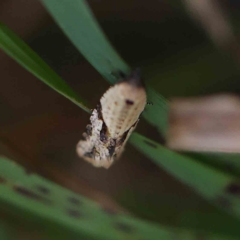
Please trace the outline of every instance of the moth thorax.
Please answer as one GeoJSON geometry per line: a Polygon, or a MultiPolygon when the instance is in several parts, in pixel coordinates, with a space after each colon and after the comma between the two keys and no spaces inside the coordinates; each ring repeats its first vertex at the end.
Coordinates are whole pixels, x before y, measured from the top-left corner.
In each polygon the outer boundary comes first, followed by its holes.
{"type": "Polygon", "coordinates": [[[132,85],[127,82],[124,82],[117,84],[108,90],[103,96],[100,101],[102,108],[102,116],[105,123],[112,138],[113,137],[118,137],[128,130],[129,130],[132,125],[138,120],[139,116],[144,109],[146,102],[146,93],[144,88],[132,85]]]}

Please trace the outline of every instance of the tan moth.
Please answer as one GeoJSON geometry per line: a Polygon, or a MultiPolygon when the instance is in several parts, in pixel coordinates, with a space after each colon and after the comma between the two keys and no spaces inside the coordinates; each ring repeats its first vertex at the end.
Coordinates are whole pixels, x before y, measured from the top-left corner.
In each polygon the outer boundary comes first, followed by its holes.
{"type": "Polygon", "coordinates": [[[77,154],[82,158],[96,167],[101,167],[108,168],[120,157],[126,143],[131,134],[134,130],[139,120],[140,115],[144,109],[146,104],[146,92],[142,83],[139,70],[137,69],[121,81],[108,89],[101,98],[97,106],[93,111],[90,118],[90,124],[86,126],[86,131],[83,135],[83,139],[77,144],[77,154]]]}

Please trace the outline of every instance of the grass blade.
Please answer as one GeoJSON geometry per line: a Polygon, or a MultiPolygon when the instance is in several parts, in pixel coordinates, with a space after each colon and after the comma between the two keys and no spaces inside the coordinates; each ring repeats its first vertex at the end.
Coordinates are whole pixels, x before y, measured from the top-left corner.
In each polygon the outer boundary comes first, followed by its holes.
{"type": "Polygon", "coordinates": [[[130,141],[142,152],[151,159],[158,165],[164,168],[168,172],[181,181],[193,189],[204,198],[219,207],[223,209],[240,219],[240,180],[233,176],[217,170],[206,165],[198,162],[190,158],[171,151],[164,147],[136,133],[135,132],[133,136],[130,141]]]}
{"type": "Polygon", "coordinates": [[[240,172],[240,154],[236,153],[219,153],[201,152],[193,152],[189,153],[185,153],[186,155],[196,159],[204,163],[206,163],[217,167],[223,171],[230,172],[228,173],[234,174],[237,176],[239,176],[240,172]]]}
{"type": "Polygon", "coordinates": [[[2,23],[0,23],[0,48],[4,51],[26,69],[46,84],[62,95],[67,98],[87,112],[90,112],[89,108],[85,104],[83,100],[67,85],[64,80],[61,79],[42,59],[29,47],[8,28],[2,23]]]}
{"type": "Polygon", "coordinates": [[[58,24],[76,47],[94,67],[98,72],[112,84],[116,82],[116,79],[113,74],[118,72],[120,70],[124,72],[129,72],[129,68],[127,65],[114,49],[109,42],[105,36],[97,22],[93,16],[85,0],[42,0],[42,2],[47,9],[51,14],[58,24]]]}
{"type": "MultiPolygon", "coordinates": [[[[167,240],[173,239],[173,236],[180,240],[190,239],[194,240],[203,233],[196,231],[189,231],[185,229],[179,229],[162,226],[138,219],[128,215],[117,213],[110,213],[97,204],[83,197],[61,187],[34,174],[28,174],[25,170],[14,163],[3,157],[0,157],[0,174],[1,178],[0,193],[0,209],[9,213],[21,220],[33,222],[40,226],[44,226],[43,231],[48,233],[48,236],[60,236],[60,239],[102,239],[107,240],[114,239],[146,239],[157,240],[162,239],[167,240]]],[[[205,233],[204,234],[205,239],[232,239],[231,237],[222,235],[205,233]]]]}
{"type": "MultiPolygon", "coordinates": [[[[123,60],[109,42],[100,27],[87,4],[85,0],[42,0],[42,2],[64,32],[69,38],[75,46],[92,65],[100,74],[112,84],[117,82],[117,78],[113,76],[120,71],[125,72],[129,72],[130,68],[123,60]]],[[[148,106],[144,116],[149,122],[164,132],[166,131],[166,122],[165,120],[167,115],[165,110],[166,106],[166,102],[162,96],[156,100],[156,95],[151,87],[147,85],[148,101],[153,102],[154,106],[148,106]]]]}

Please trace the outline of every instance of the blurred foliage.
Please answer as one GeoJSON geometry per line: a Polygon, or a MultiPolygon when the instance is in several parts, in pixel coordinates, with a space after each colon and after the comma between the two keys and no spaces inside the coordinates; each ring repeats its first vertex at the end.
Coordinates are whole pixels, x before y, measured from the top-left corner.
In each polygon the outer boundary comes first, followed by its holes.
{"type": "Polygon", "coordinates": [[[0,23],[0,47],[20,64],[49,86],[53,88],[53,89],[72,101],[86,111],[91,112],[84,104],[83,100],[63,81],[44,61],[33,51],[22,41],[9,29],[2,23],[0,23]]]}
{"type": "MultiPolygon", "coordinates": [[[[207,239],[225,239],[223,236],[216,234],[211,234],[200,231],[193,231],[185,229],[171,228],[154,224],[149,222],[137,219],[129,215],[118,213],[102,207],[95,203],[85,198],[65,189],[21,168],[9,160],[1,156],[0,161],[1,168],[0,171],[1,176],[0,197],[1,206],[0,208],[1,212],[7,213],[21,222],[25,221],[25,227],[21,226],[30,231],[32,223],[37,224],[41,232],[45,239],[70,239],[80,239],[150,239],[172,239],[174,235],[178,239],[195,239],[202,234],[207,239]]],[[[16,229],[9,235],[7,225],[1,225],[1,239],[16,239],[17,234],[16,229]]],[[[5,223],[11,222],[8,216],[5,223]]],[[[226,239],[234,239],[230,237],[226,239]]]]}
{"type": "MultiPolygon", "coordinates": [[[[139,215],[151,219],[158,220],[155,215],[167,214],[172,218],[160,225],[123,214],[111,212],[85,198],[52,183],[35,175],[27,174],[24,169],[20,168],[5,158],[0,158],[1,191],[0,189],[1,214],[9,216],[0,230],[0,239],[14,239],[9,232],[8,224],[13,225],[13,219],[17,218],[19,222],[26,221],[31,227],[31,221],[43,227],[45,238],[73,239],[136,239],[225,239],[238,238],[239,234],[240,201],[239,197],[240,189],[238,155],[224,154],[181,154],[173,152],[145,137],[135,133],[131,139],[131,143],[142,152],[158,166],[164,169],[196,192],[203,198],[209,201],[214,207],[210,208],[210,214],[198,211],[184,212],[180,209],[173,209],[178,201],[170,196],[165,196],[166,208],[158,205],[154,195],[147,204],[143,200],[144,193],[133,193],[127,188],[120,198],[124,196],[129,197],[119,200],[126,206],[134,206],[139,215]],[[139,202],[133,199],[139,197],[139,202]],[[138,196],[131,198],[133,194],[138,196]]],[[[163,52],[165,48],[172,49],[163,56],[142,61],[143,69],[148,80],[147,84],[148,101],[154,104],[147,107],[143,115],[150,124],[157,128],[160,133],[164,135],[167,131],[168,101],[165,97],[195,95],[223,91],[238,91],[239,86],[238,81],[239,75],[238,66],[229,55],[218,51],[194,28],[195,34],[191,35],[188,31],[191,27],[184,12],[183,6],[174,1],[170,1],[178,15],[175,20],[183,19],[181,24],[189,23],[185,30],[189,35],[188,49],[178,51],[183,46],[177,37],[182,34],[180,30],[175,32],[171,29],[171,19],[168,25],[163,22],[157,26],[162,35],[161,48],[163,52]],[[170,44],[168,37],[164,38],[165,34],[163,25],[174,41],[170,44]],[[158,90],[165,96],[159,95],[158,90]]],[[[118,79],[118,71],[129,72],[130,68],[111,45],[84,0],[42,0],[44,5],[65,33],[80,52],[109,83],[115,83],[118,79]]],[[[83,100],[33,51],[9,29],[2,23],[0,29],[0,47],[23,66],[42,81],[86,111],[90,111],[83,100]]],[[[145,54],[149,51],[146,45],[145,54]]]]}

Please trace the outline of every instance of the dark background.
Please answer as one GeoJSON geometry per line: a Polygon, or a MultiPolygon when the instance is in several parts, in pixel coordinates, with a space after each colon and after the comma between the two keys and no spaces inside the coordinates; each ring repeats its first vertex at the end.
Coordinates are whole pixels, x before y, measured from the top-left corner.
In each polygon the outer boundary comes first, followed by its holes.
{"type": "MultiPolygon", "coordinates": [[[[121,160],[108,170],[95,168],[76,156],[75,147],[89,119],[89,115],[40,81],[20,66],[0,50],[0,113],[0,154],[4,154],[28,168],[53,181],[74,191],[87,196],[113,208],[131,212],[136,215],[156,221],[177,226],[188,224],[188,214],[199,212],[203,214],[210,214],[218,211],[154,164],[129,144],[121,160]]],[[[114,1],[110,0],[92,0],[88,2],[101,26],[112,43],[124,59],[133,67],[141,67],[146,81],[150,84],[165,97],[200,95],[218,92],[234,92],[238,94],[240,89],[237,57],[228,51],[223,51],[210,40],[205,32],[185,11],[180,1],[154,0],[149,1],[137,0],[114,1]]],[[[94,107],[101,96],[109,85],[70,43],[45,10],[39,1],[25,0],[0,0],[0,19],[18,35],[23,39],[76,91],[94,107]]],[[[238,18],[237,1],[222,1],[237,35],[238,18]]],[[[157,130],[141,120],[137,130],[146,135],[158,141],[157,130]]]]}

